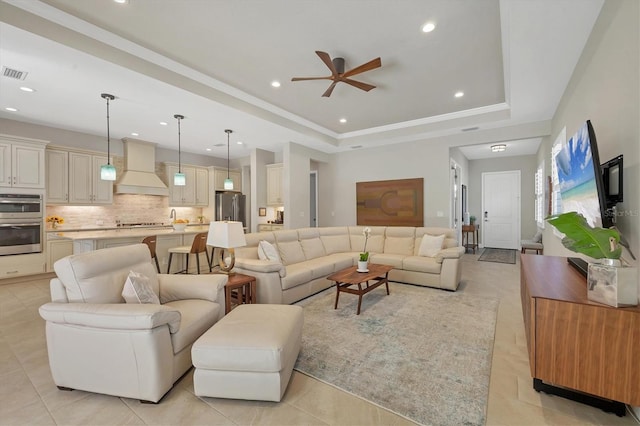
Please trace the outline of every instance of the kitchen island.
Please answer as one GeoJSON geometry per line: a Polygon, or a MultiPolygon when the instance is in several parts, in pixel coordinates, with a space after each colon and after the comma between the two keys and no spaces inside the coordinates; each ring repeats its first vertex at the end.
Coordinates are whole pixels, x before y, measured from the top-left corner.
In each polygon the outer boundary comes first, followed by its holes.
{"type": "MultiPolygon", "coordinates": [[[[47,235],[47,244],[54,244],[64,242],[71,242],[72,248],[71,253],[76,254],[106,248],[141,243],[144,238],[153,235],[157,236],[157,242],[156,251],[162,272],[165,273],[168,260],[168,250],[173,247],[191,245],[196,234],[202,232],[208,232],[210,225],[192,225],[187,227],[182,231],[175,230],[170,226],[121,228],[96,230],[76,230],[68,229],[48,230],[47,235]]],[[[175,273],[183,268],[184,259],[180,256],[174,256],[170,273],[175,273]]],[[[201,260],[201,272],[208,272],[208,264],[203,256],[201,260]]],[[[48,269],[51,270],[56,258],[51,256],[48,262],[48,269]]],[[[190,261],[190,273],[197,273],[195,263],[190,261]]]]}

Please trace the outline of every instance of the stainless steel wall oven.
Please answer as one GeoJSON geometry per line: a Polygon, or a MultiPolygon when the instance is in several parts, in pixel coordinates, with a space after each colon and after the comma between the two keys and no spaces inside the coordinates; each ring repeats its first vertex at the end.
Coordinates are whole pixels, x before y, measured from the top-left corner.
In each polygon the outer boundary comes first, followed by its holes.
{"type": "Polygon", "coordinates": [[[28,194],[0,194],[0,255],[9,255],[33,253],[38,253],[42,252],[43,226],[43,213],[42,198],[40,195],[28,194]]]}

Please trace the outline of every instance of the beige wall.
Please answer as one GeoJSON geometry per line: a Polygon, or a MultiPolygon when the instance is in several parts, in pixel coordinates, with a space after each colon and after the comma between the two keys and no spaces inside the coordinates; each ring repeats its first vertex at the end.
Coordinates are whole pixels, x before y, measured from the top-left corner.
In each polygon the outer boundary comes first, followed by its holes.
{"type": "MultiPolygon", "coordinates": [[[[624,202],[618,206],[622,214],[618,221],[618,226],[623,235],[628,239],[634,252],[640,255],[640,197],[636,189],[640,180],[639,165],[640,130],[638,126],[640,115],[640,84],[639,48],[640,4],[637,0],[606,1],[603,8],[553,119],[551,136],[544,139],[538,154],[538,159],[544,159],[549,163],[551,144],[566,125],[568,139],[573,135],[584,121],[591,119],[596,134],[601,162],[620,154],[624,154],[624,202]]],[[[547,226],[544,234],[545,254],[569,256],[574,255],[563,247],[559,239],[554,234],[551,226],[547,226]]]]}

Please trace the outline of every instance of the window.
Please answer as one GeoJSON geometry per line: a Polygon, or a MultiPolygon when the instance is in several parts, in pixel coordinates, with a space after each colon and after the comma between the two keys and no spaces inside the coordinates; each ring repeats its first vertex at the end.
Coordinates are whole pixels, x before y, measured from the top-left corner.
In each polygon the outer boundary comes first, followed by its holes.
{"type": "Polygon", "coordinates": [[[534,191],[535,195],[535,210],[534,214],[537,225],[540,228],[544,228],[545,216],[545,201],[544,174],[544,161],[542,161],[537,170],[535,174],[535,181],[534,183],[535,187],[534,191]]]}

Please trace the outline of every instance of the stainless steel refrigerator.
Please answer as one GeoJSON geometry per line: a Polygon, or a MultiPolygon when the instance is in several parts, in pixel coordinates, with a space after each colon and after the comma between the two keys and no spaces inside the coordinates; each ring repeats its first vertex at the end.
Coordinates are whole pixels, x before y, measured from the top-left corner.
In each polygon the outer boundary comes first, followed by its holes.
{"type": "Polygon", "coordinates": [[[215,217],[216,221],[228,220],[233,221],[238,221],[243,223],[243,227],[246,227],[245,208],[245,195],[234,192],[216,192],[215,199],[216,204],[215,217]]]}

